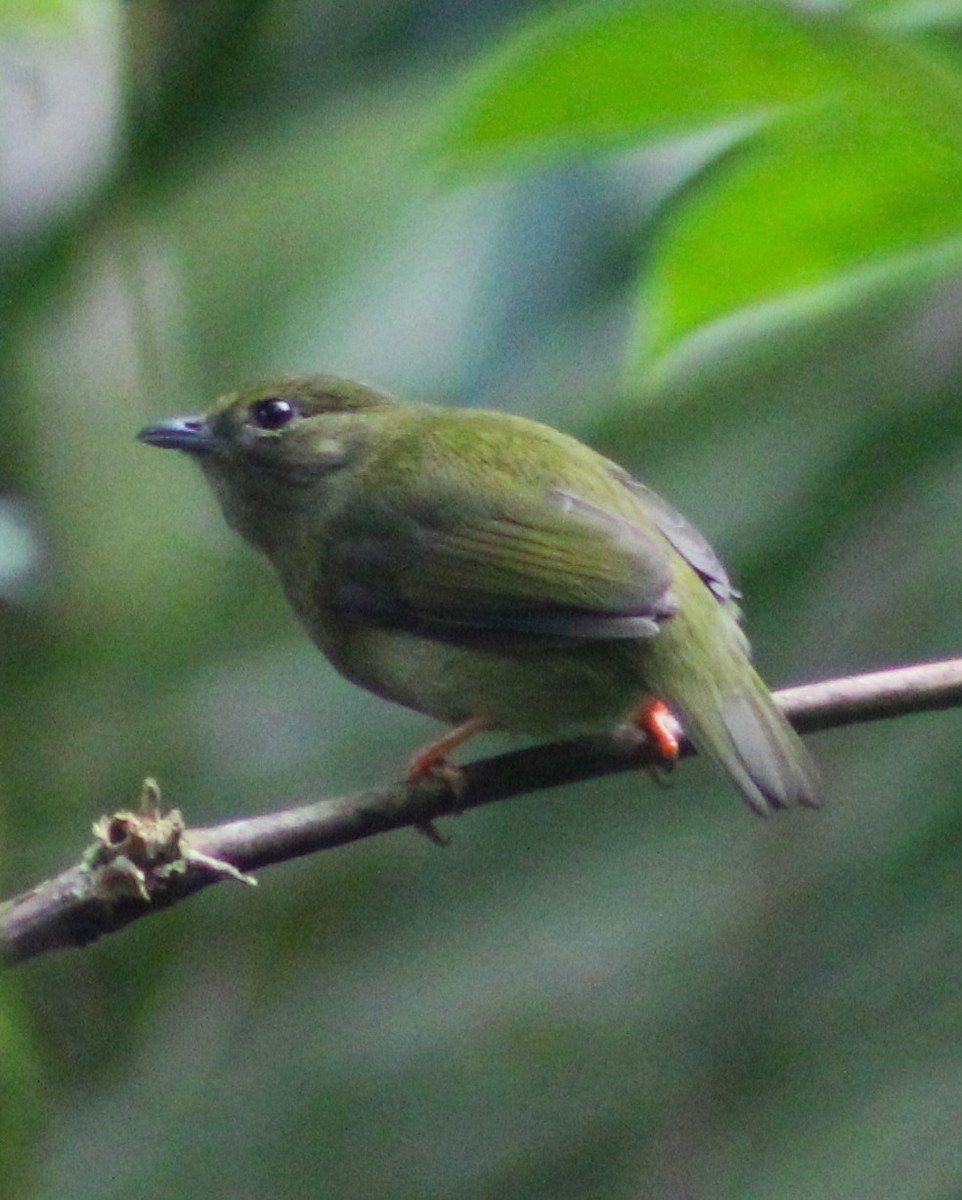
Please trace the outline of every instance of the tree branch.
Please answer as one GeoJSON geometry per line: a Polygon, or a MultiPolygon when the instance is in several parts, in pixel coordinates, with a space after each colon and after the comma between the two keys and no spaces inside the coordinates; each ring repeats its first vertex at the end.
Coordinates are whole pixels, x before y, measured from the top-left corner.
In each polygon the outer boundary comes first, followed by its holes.
{"type": "MultiPolygon", "coordinates": [[[[423,826],[437,818],[541,789],[660,764],[660,753],[641,738],[617,735],[536,746],[473,762],[463,767],[463,786],[456,792],[439,778],[402,783],[205,828],[186,830],[177,810],[161,816],[157,786],[147,780],[142,812],[121,811],[95,824],[96,842],[76,865],[0,906],[0,959],[10,965],[59,947],[81,946],[228,877],[250,882],[250,871],[405,826],[423,826]]],[[[809,684],[775,693],[778,704],[800,732],[807,733],[857,723],[962,705],[962,658],[809,684]]],[[[683,742],[682,756],[694,753],[689,743],[683,742]]]]}

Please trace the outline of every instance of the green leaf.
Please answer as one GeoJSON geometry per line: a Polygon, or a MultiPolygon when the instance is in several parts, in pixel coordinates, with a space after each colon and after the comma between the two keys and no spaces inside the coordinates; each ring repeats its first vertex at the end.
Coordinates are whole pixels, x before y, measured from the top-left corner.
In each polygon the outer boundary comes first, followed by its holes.
{"type": "Polygon", "coordinates": [[[633,144],[735,119],[762,120],[786,107],[833,94],[846,86],[848,72],[846,38],[825,36],[835,22],[770,3],[719,3],[715,0],[631,0],[619,3],[592,3],[536,20],[484,60],[448,104],[439,147],[441,160],[456,173],[509,166],[573,151],[633,144]]]}
{"type": "Polygon", "coordinates": [[[826,317],[881,288],[918,287],[958,269],[962,260],[962,217],[957,200],[962,191],[962,155],[952,139],[939,138],[919,120],[896,109],[861,103],[771,129],[746,148],[672,211],[657,242],[641,287],[646,303],[640,340],[649,363],[696,331],[727,320],[727,329],[714,331],[725,339],[769,331],[774,324],[826,317]]]}
{"type": "Polygon", "coordinates": [[[861,22],[846,12],[801,13],[787,6],[706,0],[636,1],[591,4],[537,21],[484,62],[461,94],[445,133],[441,160],[456,171],[512,167],[576,152],[599,151],[727,123],[734,134],[699,178],[665,208],[642,288],[646,325],[635,342],[647,367],[695,333],[729,336],[834,313],[879,287],[915,288],[958,268],[962,222],[957,201],[962,183],[962,77],[952,45],[922,42],[885,25],[900,14],[873,6],[861,22]]]}
{"type": "Polygon", "coordinates": [[[13,33],[35,32],[58,27],[75,28],[78,22],[80,6],[77,0],[3,0],[0,10],[0,32],[13,33]]]}

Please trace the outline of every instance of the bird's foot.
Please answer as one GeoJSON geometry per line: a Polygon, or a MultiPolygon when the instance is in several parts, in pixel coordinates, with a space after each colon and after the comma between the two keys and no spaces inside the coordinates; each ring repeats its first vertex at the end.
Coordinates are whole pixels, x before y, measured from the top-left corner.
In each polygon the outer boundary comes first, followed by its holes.
{"type": "MultiPolygon", "coordinates": [[[[439,779],[447,785],[457,800],[465,788],[464,769],[449,760],[448,754],[476,734],[490,728],[490,723],[485,718],[475,717],[450,730],[442,737],[424,746],[412,756],[408,766],[407,781],[414,782],[427,777],[439,779]]],[[[416,823],[415,828],[436,845],[445,847],[449,841],[438,832],[432,820],[416,823]]]]}
{"type": "Polygon", "coordinates": [[[665,702],[658,700],[649,700],[641,706],[634,719],[636,725],[657,748],[662,759],[646,768],[647,772],[658,785],[665,786],[667,782],[665,777],[673,768],[679,754],[682,731],[680,724],[665,702]]]}
{"type": "Polygon", "coordinates": [[[450,843],[450,838],[443,836],[436,827],[433,821],[427,820],[428,821],[418,822],[414,825],[415,830],[427,838],[432,844],[441,848],[446,848],[450,843]]]}

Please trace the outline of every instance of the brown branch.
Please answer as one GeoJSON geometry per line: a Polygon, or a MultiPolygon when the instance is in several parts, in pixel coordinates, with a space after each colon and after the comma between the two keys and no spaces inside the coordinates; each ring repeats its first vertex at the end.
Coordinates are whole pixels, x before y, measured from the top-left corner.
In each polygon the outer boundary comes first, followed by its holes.
{"type": "MultiPolygon", "coordinates": [[[[464,766],[464,785],[457,796],[446,783],[433,778],[413,784],[402,783],[205,828],[186,830],[176,810],[162,818],[155,784],[145,783],[144,812],[118,812],[95,825],[96,842],[77,865],[0,906],[0,959],[12,964],[56,948],[83,945],[230,876],[251,883],[248,872],[405,826],[422,825],[437,818],[533,791],[658,764],[660,755],[644,741],[616,736],[546,744],[477,761],[464,766]]],[[[861,722],[962,705],[962,658],[810,684],[776,693],[777,702],[799,731],[805,733],[861,722]]],[[[686,742],[682,755],[693,753],[686,742]]]]}

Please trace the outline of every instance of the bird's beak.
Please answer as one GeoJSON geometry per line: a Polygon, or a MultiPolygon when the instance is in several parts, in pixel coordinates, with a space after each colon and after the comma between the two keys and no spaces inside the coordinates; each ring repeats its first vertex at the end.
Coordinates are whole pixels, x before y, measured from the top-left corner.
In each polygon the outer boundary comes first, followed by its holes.
{"type": "Polygon", "coordinates": [[[193,417],[189,418],[174,418],[142,429],[137,435],[138,439],[148,444],[162,448],[176,449],[196,455],[205,455],[211,453],[217,447],[217,441],[204,418],[193,417]]]}

